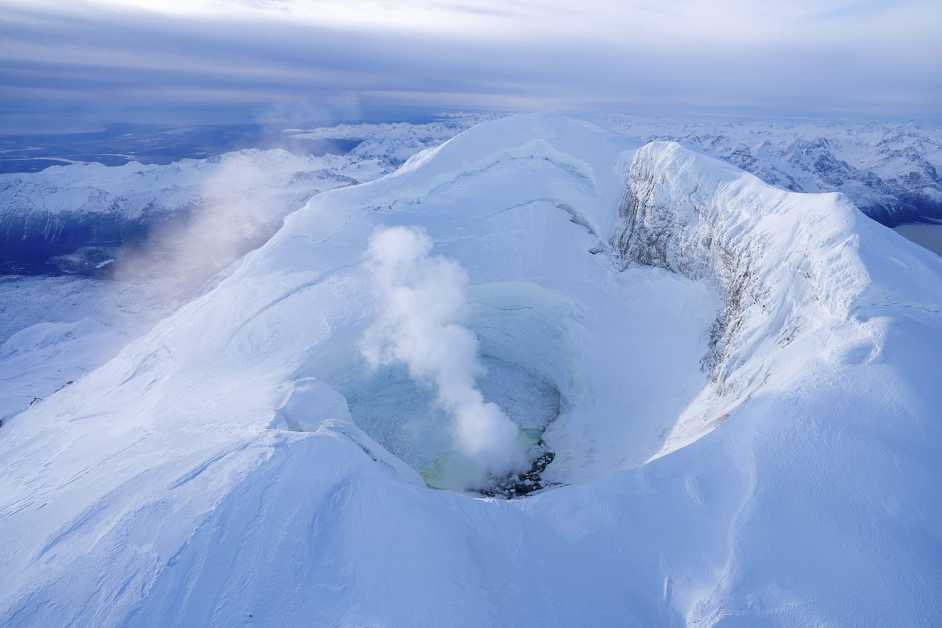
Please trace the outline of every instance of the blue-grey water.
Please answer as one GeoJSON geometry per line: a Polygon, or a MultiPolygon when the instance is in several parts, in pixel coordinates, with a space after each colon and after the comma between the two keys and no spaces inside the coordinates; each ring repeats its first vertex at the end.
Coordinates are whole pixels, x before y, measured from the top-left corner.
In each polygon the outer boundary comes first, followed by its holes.
{"type": "Polygon", "coordinates": [[[906,224],[898,226],[895,229],[899,234],[931,251],[942,256],[942,224],[935,224],[917,223],[915,224],[906,224]]]}

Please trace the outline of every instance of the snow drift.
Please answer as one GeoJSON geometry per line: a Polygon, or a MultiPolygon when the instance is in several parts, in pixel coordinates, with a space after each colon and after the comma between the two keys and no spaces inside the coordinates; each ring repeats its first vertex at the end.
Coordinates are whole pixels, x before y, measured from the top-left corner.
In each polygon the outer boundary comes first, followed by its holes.
{"type": "Polygon", "coordinates": [[[10,421],[0,432],[0,535],[7,541],[0,551],[0,622],[4,624],[261,625],[933,625],[942,621],[942,533],[940,394],[934,380],[942,343],[942,261],[859,214],[843,196],[784,193],[739,170],[665,142],[640,147],[580,121],[537,115],[503,119],[472,128],[389,177],[313,197],[266,245],[246,256],[232,274],[97,370],[10,421]],[[454,441],[434,395],[395,363],[372,369],[357,349],[383,296],[363,255],[376,228],[422,226],[431,243],[429,254],[454,260],[467,276],[465,325],[479,343],[481,396],[557,454],[543,475],[552,487],[521,500],[485,499],[468,492],[431,490],[429,478],[449,473],[454,441]]]}

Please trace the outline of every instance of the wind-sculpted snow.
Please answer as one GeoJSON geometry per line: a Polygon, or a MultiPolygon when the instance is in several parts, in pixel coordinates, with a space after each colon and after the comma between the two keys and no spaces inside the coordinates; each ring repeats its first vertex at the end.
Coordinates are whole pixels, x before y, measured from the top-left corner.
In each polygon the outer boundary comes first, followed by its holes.
{"type": "Polygon", "coordinates": [[[56,391],[71,385],[80,377],[107,361],[132,339],[143,333],[158,320],[172,311],[172,304],[158,297],[160,293],[136,283],[126,282],[119,283],[75,277],[0,277],[0,422],[6,421],[33,404],[41,402],[56,391]]]}
{"type": "Polygon", "coordinates": [[[317,195],[221,281],[93,372],[7,421],[0,430],[0,625],[197,625],[570,626],[574,625],[931,626],[942,622],[940,550],[942,432],[936,361],[942,349],[942,261],[860,214],[842,196],[784,193],[722,163],[663,142],[642,147],[584,122],[540,115],[506,118],[473,127],[389,177],[317,195]],[[557,455],[542,473],[545,489],[516,500],[428,488],[447,484],[456,443],[434,391],[398,363],[371,369],[359,348],[381,305],[367,251],[377,228],[424,228],[434,255],[455,261],[467,276],[465,328],[475,336],[480,353],[479,393],[557,455]]]}

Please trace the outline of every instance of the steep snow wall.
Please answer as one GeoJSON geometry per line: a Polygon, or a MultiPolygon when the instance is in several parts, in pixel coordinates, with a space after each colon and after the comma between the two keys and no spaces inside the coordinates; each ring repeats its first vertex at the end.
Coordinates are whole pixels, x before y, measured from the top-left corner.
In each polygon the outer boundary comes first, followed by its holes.
{"type": "MultiPolygon", "coordinates": [[[[882,260],[863,261],[861,237],[891,241],[893,237],[860,213],[843,194],[801,194],[779,190],[734,167],[696,153],[674,142],[652,142],[638,150],[628,171],[625,196],[619,212],[620,223],[611,243],[624,264],[636,263],[664,268],[694,279],[705,279],[715,284],[723,295],[724,305],[711,330],[709,350],[701,362],[712,381],[698,402],[687,408],[678,424],[687,425],[698,412],[701,426],[713,425],[768,380],[773,363],[785,348],[810,331],[859,321],[861,308],[886,298],[871,280],[871,272],[885,265],[882,260]]],[[[908,268],[893,299],[920,300],[939,283],[937,275],[921,267],[908,268]]]]}
{"type": "Polygon", "coordinates": [[[629,172],[625,199],[620,211],[622,223],[612,243],[624,260],[662,267],[695,279],[709,278],[725,293],[725,306],[712,331],[711,352],[703,361],[717,382],[726,382],[737,366],[735,351],[749,348],[742,345],[750,330],[762,329],[761,335],[751,338],[751,345],[771,337],[787,344],[802,327],[801,311],[816,303],[815,319],[826,315],[831,321],[847,319],[852,303],[869,284],[868,274],[855,251],[858,238],[854,226],[859,219],[855,208],[842,196],[834,194],[799,195],[775,189],[746,174],[682,148],[679,144],[656,142],[639,149],[629,172]]]}

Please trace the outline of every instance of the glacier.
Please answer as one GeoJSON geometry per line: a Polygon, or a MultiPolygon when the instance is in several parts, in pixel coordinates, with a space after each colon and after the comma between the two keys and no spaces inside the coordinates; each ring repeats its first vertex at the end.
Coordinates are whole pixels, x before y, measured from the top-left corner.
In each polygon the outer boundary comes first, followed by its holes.
{"type": "Polygon", "coordinates": [[[314,195],[266,241],[95,369],[5,421],[0,430],[0,559],[0,622],[4,625],[495,625],[673,625],[706,626],[936,625],[942,621],[942,495],[942,395],[935,384],[942,343],[942,260],[863,215],[844,194],[784,192],[724,162],[664,140],[646,143],[578,119],[536,113],[484,122],[416,155],[388,175],[314,195]],[[479,343],[484,368],[479,389],[520,427],[535,431],[555,457],[541,473],[546,488],[519,499],[492,498],[447,482],[454,454],[448,423],[429,389],[395,364],[372,370],[357,348],[380,308],[365,252],[377,228],[422,227],[436,254],[455,261],[468,276],[468,327],[479,343]]]}

